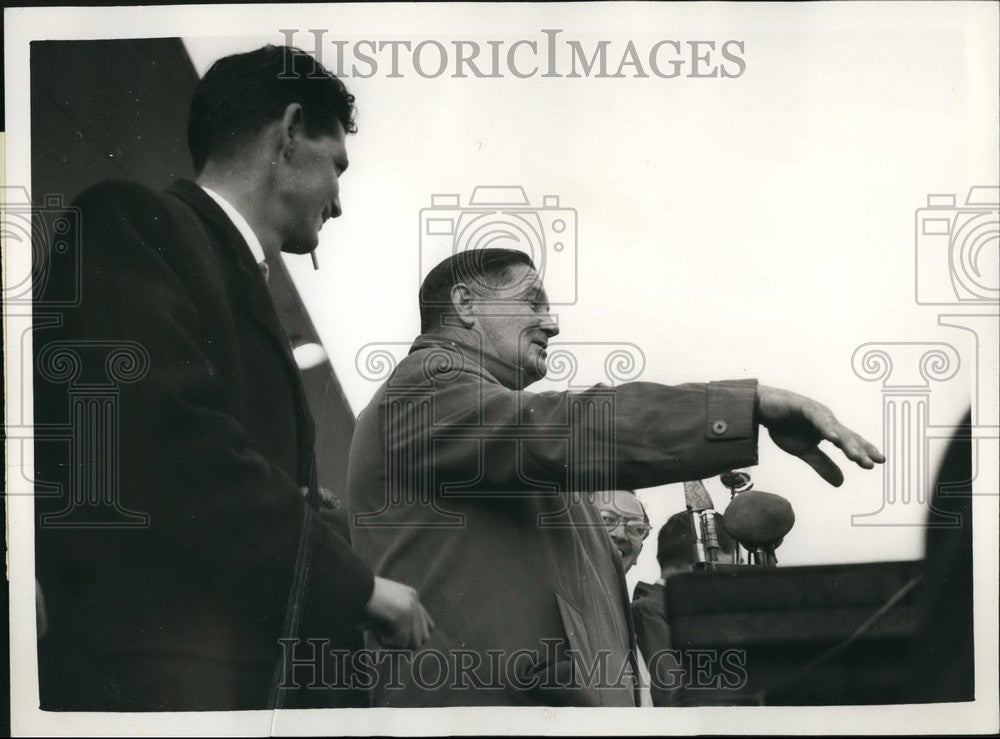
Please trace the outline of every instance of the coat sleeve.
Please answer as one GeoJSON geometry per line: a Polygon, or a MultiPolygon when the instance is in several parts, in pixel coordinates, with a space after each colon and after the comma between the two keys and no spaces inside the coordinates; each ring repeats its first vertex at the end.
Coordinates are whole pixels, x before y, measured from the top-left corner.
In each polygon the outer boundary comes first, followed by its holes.
{"type": "MultiPolygon", "coordinates": [[[[194,237],[172,220],[159,195],[125,183],[89,190],[78,203],[82,216],[81,305],[66,312],[63,336],[139,344],[148,356],[148,371],[138,382],[121,384],[119,399],[123,475],[136,508],[149,514],[152,527],[175,544],[179,561],[209,562],[214,578],[252,593],[255,584],[270,578],[291,581],[306,504],[297,484],[261,450],[252,447],[240,420],[225,409],[223,380],[228,368],[216,366],[202,350],[202,317],[178,274],[177,241],[194,237]]],[[[310,579],[324,590],[318,600],[336,609],[331,619],[358,620],[373,588],[373,576],[341,537],[328,530],[317,516],[313,529],[320,528],[312,543],[316,565],[310,579]]]]}
{"type": "Polygon", "coordinates": [[[382,401],[382,417],[390,460],[425,467],[425,474],[411,474],[410,479],[422,479],[435,486],[460,484],[470,491],[535,490],[591,491],[618,487],[634,489],[711,476],[733,468],[754,465],[757,461],[757,426],[754,419],[756,381],[744,380],[670,386],[639,381],[614,387],[598,385],[582,392],[531,392],[511,390],[483,376],[474,366],[436,374],[393,397],[391,391],[382,401]]]}

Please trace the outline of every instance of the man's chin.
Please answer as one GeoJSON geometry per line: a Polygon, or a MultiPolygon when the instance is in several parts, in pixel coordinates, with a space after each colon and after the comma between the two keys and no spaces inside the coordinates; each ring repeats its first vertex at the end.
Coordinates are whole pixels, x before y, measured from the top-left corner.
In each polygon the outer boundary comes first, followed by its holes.
{"type": "Polygon", "coordinates": [[[522,369],[522,375],[525,387],[534,383],[544,378],[547,373],[547,367],[544,359],[540,359],[530,363],[522,369]]]}
{"type": "Polygon", "coordinates": [[[618,552],[621,557],[623,564],[627,567],[634,563],[633,553],[624,550],[617,546],[615,548],[618,552]]]}
{"type": "Polygon", "coordinates": [[[282,252],[287,253],[299,255],[305,255],[310,253],[314,251],[316,247],[286,246],[282,248],[282,252]]]}
{"type": "Polygon", "coordinates": [[[541,349],[537,352],[536,352],[530,362],[530,366],[534,369],[539,379],[540,379],[546,376],[548,372],[547,355],[547,349],[541,349]]]}
{"type": "Polygon", "coordinates": [[[308,238],[299,238],[291,242],[283,244],[282,251],[286,253],[301,255],[308,254],[314,251],[318,246],[318,235],[315,234],[308,238]]]}

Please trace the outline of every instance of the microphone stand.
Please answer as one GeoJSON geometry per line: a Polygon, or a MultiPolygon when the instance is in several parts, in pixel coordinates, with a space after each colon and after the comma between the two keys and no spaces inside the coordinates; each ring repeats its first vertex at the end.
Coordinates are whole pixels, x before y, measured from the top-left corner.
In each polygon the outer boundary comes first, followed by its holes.
{"type": "Polygon", "coordinates": [[[760,566],[771,567],[776,566],[777,562],[776,556],[773,548],[759,547],[750,551],[748,562],[754,565],[760,566]]]}
{"type": "MultiPolygon", "coordinates": [[[[717,514],[710,496],[702,480],[684,481],[686,509],[690,513],[694,540],[694,569],[726,569],[743,566],[741,548],[747,552],[747,565],[762,567],[774,567],[777,563],[775,550],[782,542],[787,529],[776,532],[773,541],[761,542],[749,534],[742,544],[733,532],[727,529],[735,543],[735,565],[720,563],[720,545],[716,518],[717,514]]],[[[753,487],[749,474],[742,472],[728,472],[720,475],[721,482],[729,489],[731,496],[730,505],[740,494],[749,492],[753,487]]],[[[759,491],[740,501],[739,506],[760,504],[754,496],[762,496],[780,500],[788,507],[787,501],[772,494],[759,491]]]]}
{"type": "MultiPolygon", "coordinates": [[[[753,485],[749,474],[744,472],[732,471],[720,474],[720,480],[725,487],[729,490],[731,497],[731,501],[740,493],[746,492],[752,489],[753,485]]],[[[747,564],[760,564],[761,560],[760,555],[753,551],[748,550],[747,555],[747,564]]],[[[741,547],[738,541],[734,543],[735,549],[735,560],[738,565],[743,561],[741,547]]],[[[767,562],[766,558],[762,561],[767,562]]]]}
{"type": "Polygon", "coordinates": [[[720,548],[716,527],[714,505],[703,483],[699,480],[684,482],[686,506],[691,515],[694,538],[695,568],[700,569],[714,568],[718,562],[718,555],[720,548]]]}
{"type": "MultiPolygon", "coordinates": [[[[758,539],[750,538],[742,542],[742,546],[747,552],[747,564],[752,566],[773,567],[777,565],[776,548],[782,543],[784,536],[795,520],[789,504],[782,497],[759,491],[753,496],[764,496],[783,501],[788,508],[788,515],[792,517],[787,528],[779,536],[776,531],[774,540],[761,543],[758,539]]],[[[721,482],[731,493],[730,507],[739,495],[751,491],[754,487],[749,474],[745,472],[730,471],[720,475],[721,482]]],[[[739,556],[741,544],[740,540],[735,533],[727,528],[736,543],[737,556],[739,556]]],[[[753,495],[742,499],[738,505],[742,506],[750,501],[753,495]]],[[[731,512],[727,507],[727,516],[731,512]]]]}

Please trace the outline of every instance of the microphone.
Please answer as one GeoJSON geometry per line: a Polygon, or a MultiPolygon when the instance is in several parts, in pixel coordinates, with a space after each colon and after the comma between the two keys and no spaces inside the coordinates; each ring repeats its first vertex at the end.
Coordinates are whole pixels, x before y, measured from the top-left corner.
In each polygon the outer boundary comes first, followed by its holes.
{"type": "Polygon", "coordinates": [[[695,512],[715,509],[712,500],[701,480],[694,480],[690,481],[685,481],[683,485],[685,496],[685,501],[688,511],[695,512]]]}
{"type": "Polygon", "coordinates": [[[723,526],[732,537],[749,551],[754,552],[759,561],[763,557],[765,563],[771,564],[775,562],[774,551],[794,525],[795,517],[791,504],[781,496],[757,490],[752,490],[735,496],[728,506],[723,517],[723,526]]]}
{"type": "Polygon", "coordinates": [[[691,514],[694,537],[695,559],[695,567],[712,567],[718,560],[718,554],[720,547],[715,526],[715,512],[712,500],[701,480],[684,481],[685,500],[687,509],[691,514]]]}

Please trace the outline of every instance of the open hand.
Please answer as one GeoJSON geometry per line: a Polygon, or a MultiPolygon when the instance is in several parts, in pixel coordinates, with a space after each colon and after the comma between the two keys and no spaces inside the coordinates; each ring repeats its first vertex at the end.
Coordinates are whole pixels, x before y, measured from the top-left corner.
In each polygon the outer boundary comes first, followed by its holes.
{"type": "Polygon", "coordinates": [[[847,458],[866,469],[872,469],[876,463],[883,463],[886,459],[875,446],[853,431],[840,423],[829,408],[811,399],[786,390],[760,385],[757,392],[757,417],[759,422],[768,428],[769,434],[776,445],[784,451],[800,458],[811,466],[822,478],[832,485],[839,486],[843,483],[843,474],[835,462],[817,446],[823,440],[829,441],[841,449],[847,458]]]}

